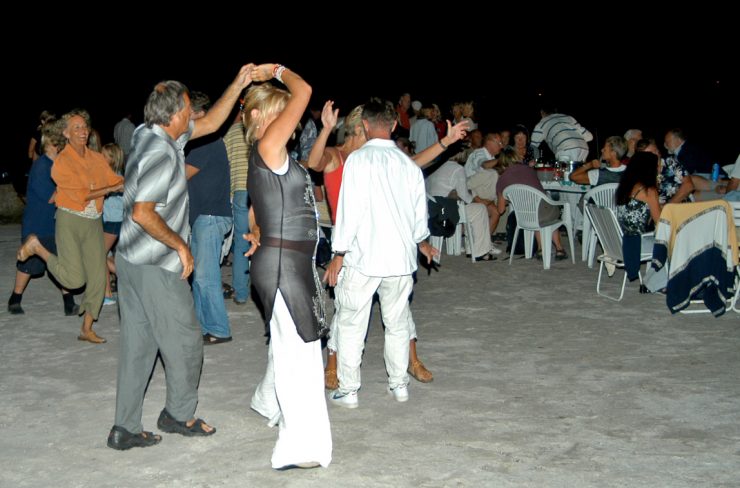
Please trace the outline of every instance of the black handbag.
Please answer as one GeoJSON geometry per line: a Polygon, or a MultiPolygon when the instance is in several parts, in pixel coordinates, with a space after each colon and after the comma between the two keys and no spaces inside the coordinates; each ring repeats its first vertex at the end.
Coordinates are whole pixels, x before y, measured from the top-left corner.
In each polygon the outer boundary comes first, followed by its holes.
{"type": "Polygon", "coordinates": [[[436,201],[428,200],[428,211],[429,215],[428,226],[431,236],[450,237],[455,233],[456,227],[460,220],[457,203],[456,199],[444,197],[434,197],[436,201]]]}

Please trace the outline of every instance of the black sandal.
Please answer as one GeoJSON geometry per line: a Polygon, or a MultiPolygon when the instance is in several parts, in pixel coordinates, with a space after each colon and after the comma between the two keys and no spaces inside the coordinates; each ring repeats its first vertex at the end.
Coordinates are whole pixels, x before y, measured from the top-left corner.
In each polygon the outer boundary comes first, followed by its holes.
{"type": "Polygon", "coordinates": [[[212,435],[216,432],[216,428],[213,426],[211,431],[207,431],[204,429],[205,421],[199,418],[195,420],[191,426],[187,426],[187,422],[178,421],[172,417],[166,409],[163,409],[157,422],[159,429],[168,433],[175,433],[190,437],[191,436],[208,436],[212,435]]]}
{"type": "Polygon", "coordinates": [[[118,450],[126,450],[135,447],[147,447],[155,445],[161,442],[161,436],[145,431],[138,434],[133,434],[119,426],[114,426],[111,430],[108,437],[107,444],[108,447],[118,450]]]}
{"type": "Polygon", "coordinates": [[[477,262],[486,261],[496,261],[497,257],[492,255],[491,253],[487,253],[483,255],[475,258],[476,263],[477,262]]]}

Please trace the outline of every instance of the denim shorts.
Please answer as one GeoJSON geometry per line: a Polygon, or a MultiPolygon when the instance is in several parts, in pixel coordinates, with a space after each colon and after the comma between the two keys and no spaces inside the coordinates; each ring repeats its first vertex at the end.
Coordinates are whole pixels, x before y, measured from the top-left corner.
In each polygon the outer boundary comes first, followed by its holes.
{"type": "Polygon", "coordinates": [[[119,236],[122,222],[113,222],[103,221],[103,233],[119,236]]]}

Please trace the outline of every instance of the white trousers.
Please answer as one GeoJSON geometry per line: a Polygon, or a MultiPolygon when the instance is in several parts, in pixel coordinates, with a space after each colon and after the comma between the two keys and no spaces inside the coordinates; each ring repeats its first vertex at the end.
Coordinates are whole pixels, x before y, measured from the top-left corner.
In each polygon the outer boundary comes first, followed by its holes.
{"type": "Polygon", "coordinates": [[[338,361],[338,375],[341,393],[346,393],[359,390],[361,383],[360,367],[373,295],[377,290],[380,298],[381,311],[385,330],[384,356],[389,386],[393,388],[408,384],[409,336],[410,313],[408,299],[413,286],[413,281],[410,275],[391,277],[369,277],[350,267],[344,267],[341,273],[335,291],[338,308],[335,314],[334,330],[338,333],[337,341],[338,361]]]}
{"type": "MultiPolygon", "coordinates": [[[[337,352],[338,342],[338,331],[336,323],[339,305],[335,299],[335,313],[332,321],[330,325],[330,332],[327,344],[327,349],[332,353],[337,352]]],[[[410,310],[408,315],[409,321],[408,325],[409,329],[409,340],[417,340],[417,333],[415,324],[410,310]]]]}
{"type": "Polygon", "coordinates": [[[490,227],[490,223],[485,205],[478,203],[471,203],[465,205],[466,223],[466,232],[470,232],[472,237],[472,253],[474,257],[480,257],[490,252],[492,247],[490,238],[491,232],[490,227]]]}
{"type": "Polygon", "coordinates": [[[271,462],[273,468],[279,468],[287,465],[310,462],[318,462],[325,468],[331,463],[332,440],[324,389],[323,364],[320,340],[305,343],[297,333],[295,325],[280,291],[278,289],[270,323],[270,347],[266,374],[252,398],[252,408],[269,419],[271,425],[279,419],[279,432],[271,462]]]}
{"type": "Polygon", "coordinates": [[[496,186],[499,176],[498,172],[493,169],[489,169],[481,168],[472,176],[467,179],[467,184],[468,188],[474,196],[484,199],[496,201],[497,199],[496,186]]]}

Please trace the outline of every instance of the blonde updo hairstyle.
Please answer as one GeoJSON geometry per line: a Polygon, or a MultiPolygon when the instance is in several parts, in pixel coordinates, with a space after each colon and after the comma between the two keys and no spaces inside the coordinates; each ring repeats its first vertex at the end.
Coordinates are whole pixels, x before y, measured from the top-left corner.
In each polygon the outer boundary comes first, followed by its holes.
{"type": "Polygon", "coordinates": [[[363,105],[359,105],[352,110],[345,118],[343,128],[345,136],[345,139],[351,137],[357,136],[363,134],[362,117],[363,105]]]}
{"type": "Polygon", "coordinates": [[[291,95],[286,90],[280,89],[269,83],[265,83],[251,87],[248,91],[244,99],[243,120],[245,128],[247,145],[250,146],[255,142],[258,128],[272,115],[283,111],[291,95]],[[254,109],[260,113],[255,117],[251,116],[254,109]]]}

